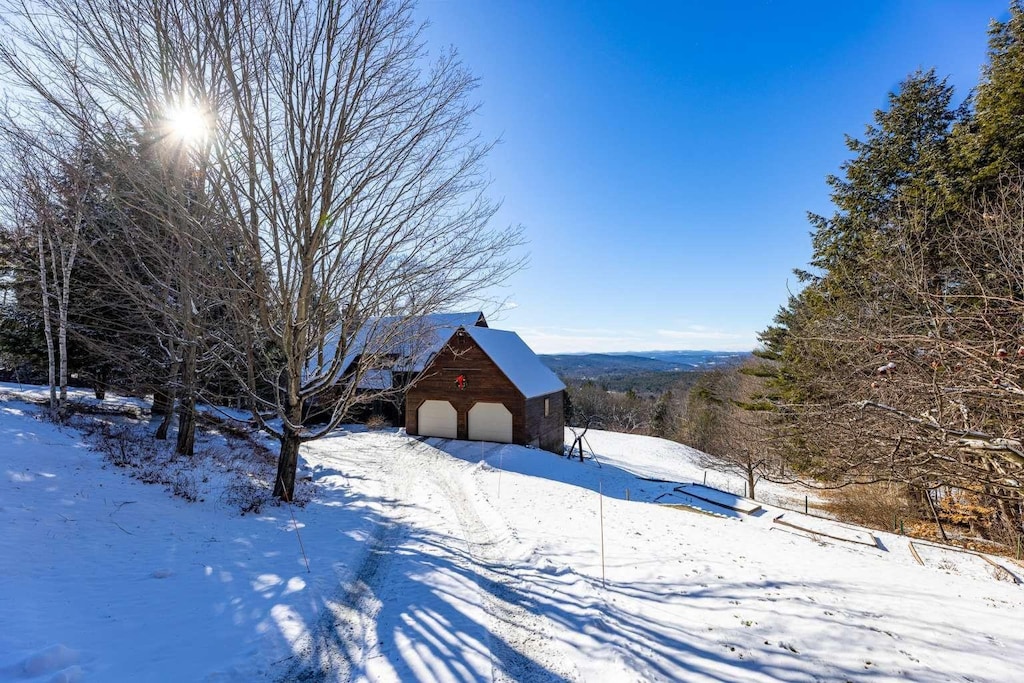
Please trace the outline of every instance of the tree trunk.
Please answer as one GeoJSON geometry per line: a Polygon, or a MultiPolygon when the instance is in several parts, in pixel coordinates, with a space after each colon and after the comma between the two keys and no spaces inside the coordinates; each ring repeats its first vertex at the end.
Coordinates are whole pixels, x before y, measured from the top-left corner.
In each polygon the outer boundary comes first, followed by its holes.
{"type": "Polygon", "coordinates": [[[110,373],[108,368],[105,365],[101,365],[96,371],[93,378],[93,386],[95,398],[98,400],[104,400],[110,373]]]}
{"type": "Polygon", "coordinates": [[[178,431],[176,445],[176,453],[188,456],[194,455],[195,428],[196,423],[195,412],[195,395],[186,394],[180,399],[178,414],[178,431]]]}
{"type": "Polygon", "coordinates": [[[51,415],[56,415],[58,406],[56,388],[56,363],[52,328],[50,314],[49,289],[46,271],[44,237],[40,226],[37,238],[40,282],[42,297],[42,314],[44,326],[44,334],[47,352],[49,391],[49,404],[51,415]]]}
{"type": "Polygon", "coordinates": [[[159,440],[166,440],[174,411],[175,400],[173,394],[168,397],[168,407],[158,428],[155,434],[155,438],[159,440]]]}
{"type": "Polygon", "coordinates": [[[746,467],[746,473],[748,493],[748,497],[752,500],[756,500],[755,493],[755,485],[756,481],[754,468],[751,466],[746,467]]]}
{"type": "Polygon", "coordinates": [[[163,385],[154,389],[153,396],[153,401],[151,411],[151,415],[167,415],[173,413],[173,392],[163,385]]]}
{"type": "MultiPolygon", "coordinates": [[[[179,360],[174,360],[171,365],[168,377],[168,382],[165,387],[167,402],[167,410],[164,414],[164,418],[157,430],[155,438],[161,440],[165,440],[168,434],[169,428],[174,412],[175,405],[177,397],[175,387],[179,380],[180,364],[179,360]]],[[[175,358],[173,345],[169,350],[172,358],[175,358]]],[[[156,403],[156,393],[153,401],[156,403]]]]}
{"type": "Polygon", "coordinates": [[[281,444],[276,478],[273,492],[273,496],[288,503],[293,500],[299,448],[301,442],[298,434],[285,426],[281,444]]]}
{"type": "Polygon", "coordinates": [[[195,427],[196,423],[195,410],[195,369],[196,365],[195,356],[195,345],[190,343],[184,349],[182,368],[182,381],[183,386],[179,403],[178,432],[176,446],[176,452],[181,455],[194,456],[195,427]]]}
{"type": "Polygon", "coordinates": [[[62,417],[66,414],[67,407],[68,372],[67,325],[67,296],[63,294],[58,303],[58,334],[59,356],[59,387],[58,414],[62,417]]]}
{"type": "Polygon", "coordinates": [[[925,489],[924,493],[929,506],[934,518],[943,541],[948,543],[949,539],[939,517],[937,509],[931,496],[931,490],[925,489]]]}
{"type": "Polygon", "coordinates": [[[78,236],[81,225],[81,219],[74,221],[74,226],[70,235],[70,244],[66,249],[61,241],[61,288],[58,301],[58,314],[59,318],[58,335],[60,354],[59,378],[60,386],[59,411],[62,416],[67,412],[68,366],[68,349],[67,345],[68,327],[68,317],[71,288],[71,274],[77,256],[78,236]]]}

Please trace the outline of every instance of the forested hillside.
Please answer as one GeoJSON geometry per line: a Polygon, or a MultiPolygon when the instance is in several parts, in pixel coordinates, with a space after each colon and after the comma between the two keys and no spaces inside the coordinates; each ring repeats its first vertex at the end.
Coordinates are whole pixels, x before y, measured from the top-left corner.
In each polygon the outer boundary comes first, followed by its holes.
{"type": "Polygon", "coordinates": [[[619,353],[546,354],[540,356],[541,360],[568,384],[578,385],[589,381],[613,392],[626,392],[631,391],[648,396],[657,396],[667,391],[690,386],[700,372],[708,369],[738,365],[751,355],[745,352],[687,351],[655,351],[641,354],[619,353]]]}

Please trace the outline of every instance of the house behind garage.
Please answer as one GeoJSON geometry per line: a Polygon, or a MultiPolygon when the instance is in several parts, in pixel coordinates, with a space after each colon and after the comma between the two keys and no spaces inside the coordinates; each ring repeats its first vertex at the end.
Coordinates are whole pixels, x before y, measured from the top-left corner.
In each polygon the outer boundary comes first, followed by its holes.
{"type": "Polygon", "coordinates": [[[518,335],[512,332],[476,326],[460,326],[426,366],[406,393],[406,432],[412,435],[512,443],[530,445],[561,454],[564,442],[564,385],[552,371],[548,369],[518,335]]]}
{"type": "Polygon", "coordinates": [[[356,377],[359,389],[368,391],[392,389],[404,390],[413,379],[423,371],[429,361],[459,327],[488,326],[483,312],[436,313],[412,318],[401,316],[370,318],[350,341],[348,351],[342,363],[342,377],[356,377]],[[367,356],[374,360],[368,367],[360,367],[360,360],[367,356]]]}
{"type": "MultiPolygon", "coordinates": [[[[386,316],[368,318],[345,345],[343,357],[335,360],[341,335],[340,327],[327,338],[320,358],[312,358],[306,367],[309,375],[326,374],[331,364],[340,361],[336,381],[339,385],[353,383],[360,399],[350,411],[348,419],[362,421],[373,415],[381,416],[395,424],[405,424],[405,390],[459,327],[488,326],[483,311],[426,314],[422,316],[386,316]]],[[[321,399],[325,407],[321,412],[312,411],[313,419],[330,414],[334,396],[327,392],[321,399]]]]}

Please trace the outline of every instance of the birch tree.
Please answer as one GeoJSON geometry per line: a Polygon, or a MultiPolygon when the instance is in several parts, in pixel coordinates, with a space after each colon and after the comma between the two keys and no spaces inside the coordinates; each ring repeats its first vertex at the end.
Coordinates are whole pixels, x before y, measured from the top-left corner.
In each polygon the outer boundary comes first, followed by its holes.
{"type": "Polygon", "coordinates": [[[39,311],[46,348],[51,413],[59,418],[66,414],[69,373],[69,315],[73,290],[72,277],[79,254],[82,233],[96,214],[96,171],[91,165],[88,147],[81,137],[69,140],[58,130],[29,130],[8,119],[0,128],[3,140],[4,162],[3,187],[12,228],[33,241],[35,278],[40,299],[39,311]]]}
{"type": "MultiPolygon", "coordinates": [[[[0,56],[22,111],[32,111],[35,119],[48,119],[87,138],[105,160],[113,206],[120,216],[111,233],[90,246],[95,252],[94,264],[104,268],[110,280],[151,325],[150,334],[164,356],[170,406],[156,437],[165,438],[176,398],[179,418],[176,451],[191,456],[194,447],[195,407],[202,331],[199,312],[209,307],[201,300],[209,290],[199,270],[207,265],[200,245],[214,243],[217,238],[203,234],[212,222],[204,196],[203,168],[210,158],[200,105],[214,106],[218,79],[200,20],[204,15],[194,3],[173,3],[142,0],[43,0],[34,3],[6,2],[8,38],[0,42],[0,56]]],[[[204,9],[214,13],[218,2],[204,9]]]]}

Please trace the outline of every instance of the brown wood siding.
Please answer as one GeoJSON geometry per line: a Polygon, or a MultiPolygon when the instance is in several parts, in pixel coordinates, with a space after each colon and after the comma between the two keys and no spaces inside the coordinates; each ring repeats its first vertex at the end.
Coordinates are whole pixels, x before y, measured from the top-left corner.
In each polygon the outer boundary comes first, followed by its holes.
{"type": "Polygon", "coordinates": [[[560,455],[564,450],[564,392],[561,391],[527,400],[515,386],[468,334],[454,337],[437,355],[407,392],[405,422],[407,434],[418,435],[418,408],[425,400],[447,400],[457,411],[457,431],[459,439],[468,439],[468,412],[478,402],[503,403],[513,416],[513,443],[535,446],[560,455]],[[465,389],[459,389],[456,380],[461,375],[465,377],[465,389]],[[544,400],[549,399],[549,415],[544,414],[544,400]]]}
{"type": "Polygon", "coordinates": [[[526,419],[529,435],[529,443],[551,452],[562,454],[564,445],[564,391],[530,399],[526,401],[526,419]],[[545,418],[544,411],[545,398],[549,400],[549,414],[545,418]]]}
{"type": "Polygon", "coordinates": [[[406,405],[406,432],[411,435],[418,435],[418,407],[426,400],[448,400],[457,411],[458,439],[468,439],[468,412],[476,402],[494,402],[504,404],[511,413],[513,421],[513,442],[521,444],[530,443],[526,420],[525,400],[520,392],[480,348],[467,334],[455,337],[437,355],[407,392],[406,405]],[[459,389],[456,380],[460,374],[466,378],[465,389],[459,389]]]}

